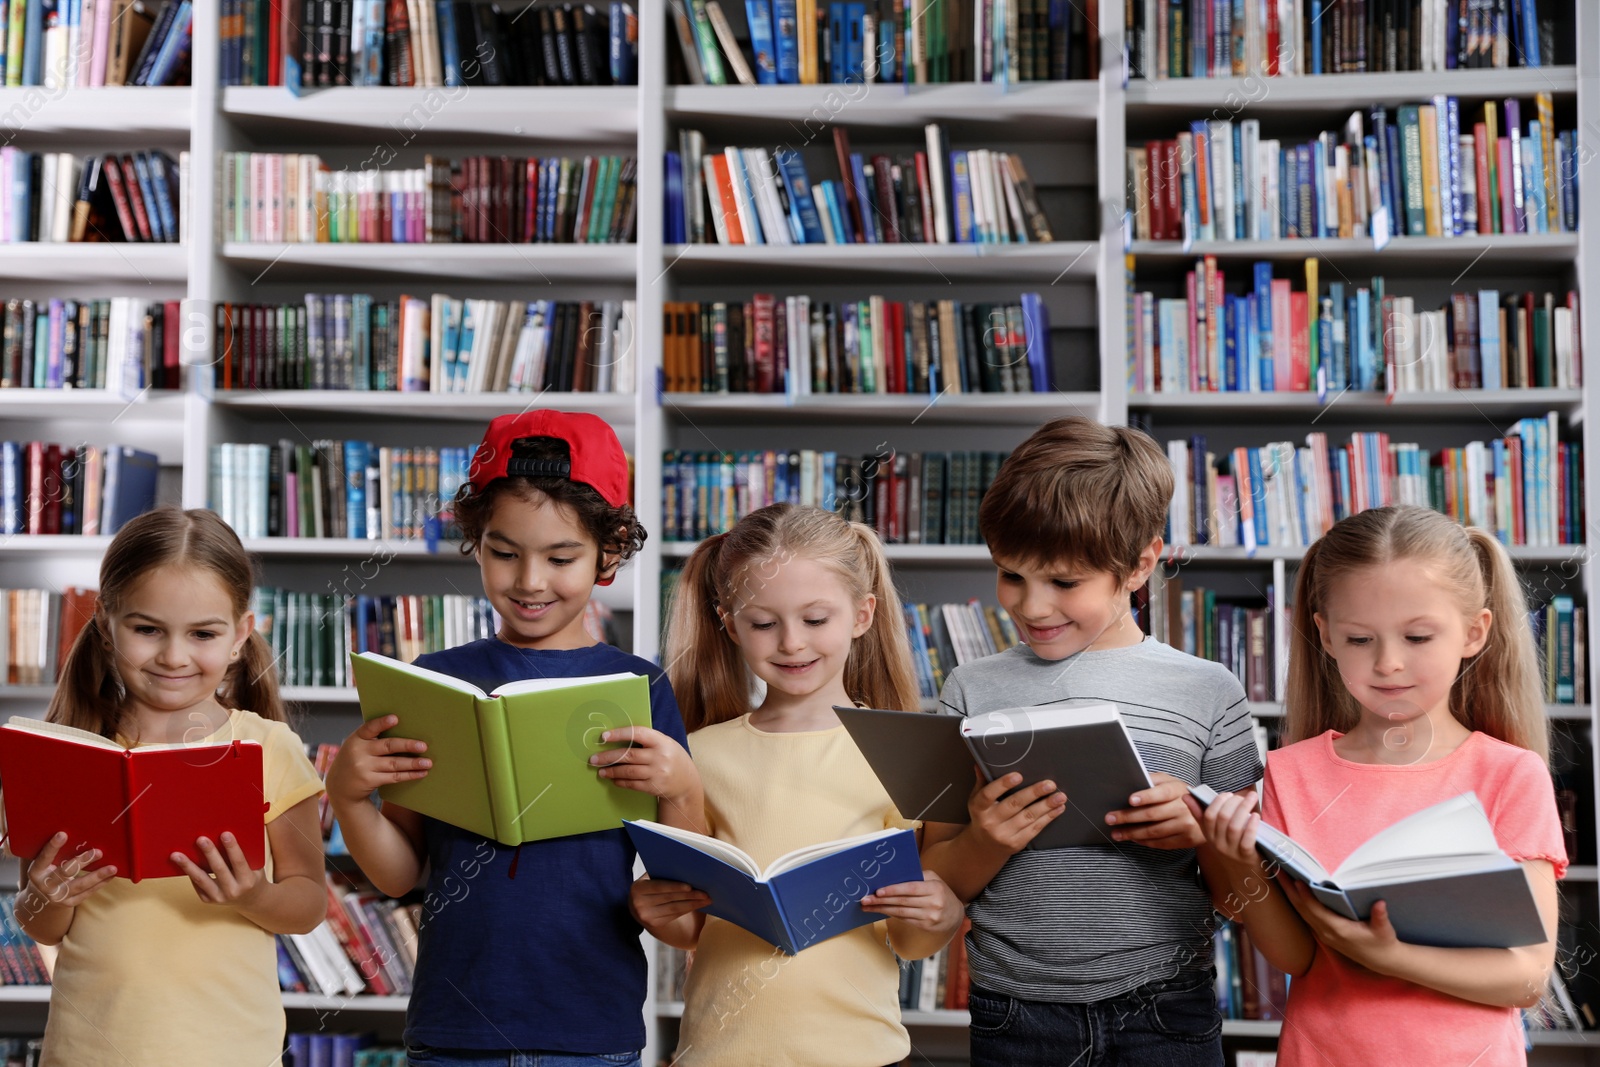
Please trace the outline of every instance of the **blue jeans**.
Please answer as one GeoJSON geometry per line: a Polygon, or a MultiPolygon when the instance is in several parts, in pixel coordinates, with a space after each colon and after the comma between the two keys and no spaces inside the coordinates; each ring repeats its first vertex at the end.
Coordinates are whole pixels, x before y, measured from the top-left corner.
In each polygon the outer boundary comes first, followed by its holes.
{"type": "Polygon", "coordinates": [[[640,1053],[636,1051],[592,1054],[560,1052],[493,1051],[470,1049],[447,1049],[408,1044],[406,1048],[408,1067],[641,1067],[640,1053]]]}
{"type": "Polygon", "coordinates": [[[1116,998],[1084,1004],[1026,1001],[972,986],[969,997],[971,1017],[971,1067],[1223,1067],[1221,1024],[1213,979],[1187,976],[1142,987],[1116,998]]]}

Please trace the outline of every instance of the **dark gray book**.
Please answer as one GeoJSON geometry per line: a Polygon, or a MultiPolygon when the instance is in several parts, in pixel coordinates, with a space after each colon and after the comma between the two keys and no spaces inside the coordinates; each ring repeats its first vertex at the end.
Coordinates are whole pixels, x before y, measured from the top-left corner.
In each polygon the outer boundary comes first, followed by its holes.
{"type": "MultiPolygon", "coordinates": [[[[1257,849],[1281,870],[1306,883],[1324,905],[1347,918],[1366,921],[1376,901],[1386,901],[1391,924],[1402,942],[1442,947],[1513,947],[1543,943],[1549,939],[1523,868],[1499,848],[1494,831],[1475,793],[1467,792],[1415,813],[1378,832],[1359,845],[1332,874],[1303,847],[1281,831],[1264,823],[1257,824],[1257,849]]],[[[1217,797],[1215,792],[1202,784],[1189,790],[1205,806],[1217,797]]]]}
{"type": "Polygon", "coordinates": [[[974,764],[987,782],[1015,772],[1022,774],[1022,788],[1050,778],[1067,797],[1066,809],[1029,844],[1030,849],[1095,846],[1124,847],[1112,839],[1104,815],[1128,807],[1128,796],[1152,784],[1114,703],[1070,701],[961,717],[838,707],[834,709],[904,817],[939,822],[969,822],[966,800],[976,782],[974,764]]]}

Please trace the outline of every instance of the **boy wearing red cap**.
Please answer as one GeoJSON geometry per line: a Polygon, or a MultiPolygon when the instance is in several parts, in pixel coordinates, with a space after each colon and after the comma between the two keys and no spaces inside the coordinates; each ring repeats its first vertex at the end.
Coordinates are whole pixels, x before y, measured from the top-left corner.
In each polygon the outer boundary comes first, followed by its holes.
{"type": "MultiPolygon", "coordinates": [[[[377,786],[423,777],[430,765],[421,742],[376,736],[399,723],[391,716],[368,723],[348,737],[328,775],[327,788],[351,854],[378,889],[395,896],[410,891],[426,869],[428,885],[405,1035],[409,1063],[416,1067],[636,1065],[642,1044],[646,970],[639,929],[627,910],[635,854],[624,831],[617,829],[508,847],[390,803],[375,808],[368,799],[377,786]]],[[[634,747],[607,753],[597,773],[619,786],[659,796],[660,821],[702,831],[703,797],[672,690],[659,667],[591,638],[583,627],[584,610],[595,584],[607,584],[647,536],[628,503],[628,465],[617,436],[603,420],[589,414],[535,411],[498,417],[491,423],[454,505],[466,552],[478,561],[485,593],[502,622],[498,636],[419,657],[416,664],[472,682],[486,691],[513,680],[632,672],[650,678],[652,723],[609,729],[604,740],[633,742],[634,747]]]]}

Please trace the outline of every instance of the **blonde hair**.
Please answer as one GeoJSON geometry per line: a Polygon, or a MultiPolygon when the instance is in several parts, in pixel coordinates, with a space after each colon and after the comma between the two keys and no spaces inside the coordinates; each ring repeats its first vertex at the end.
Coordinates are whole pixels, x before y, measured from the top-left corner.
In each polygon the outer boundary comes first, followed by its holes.
{"type": "Polygon", "coordinates": [[[703,540],[687,560],[670,608],[665,653],[669,677],[687,732],[739,717],[749,707],[749,675],[740,651],[724,628],[723,617],[737,613],[768,578],[792,559],[811,559],[837,572],[855,603],[874,595],[877,605],[869,630],[851,643],[843,683],[850,697],[880,709],[913,710],[920,704],[902,610],[881,543],[871,528],[824,509],[784,503],[761,508],[737,523],[730,532],[703,540]]]}
{"type": "MultiPolygon", "coordinates": [[[[211,572],[227,596],[236,620],[249,612],[253,581],[252,563],[234,530],[212,511],[164,506],[140,515],[123,526],[108,546],[100,564],[98,609],[77,636],[62,667],[60,680],[48,710],[46,719],[113,738],[121,727],[125,692],[114,665],[108,616],[116,615],[126,594],[143,575],[163,566],[178,566],[211,572]]],[[[252,630],[226,674],[216,696],[224,707],[245,709],[271,721],[287,721],[277,683],[276,666],[269,643],[260,633],[252,630]]]]}
{"type": "Polygon", "coordinates": [[[1465,727],[1535,752],[1548,762],[1548,725],[1526,601],[1508,554],[1491,534],[1476,527],[1464,527],[1432,509],[1409,505],[1368,510],[1341,520],[1307,550],[1299,569],[1292,612],[1284,745],[1332,730],[1347,732],[1358,720],[1362,711],[1341,680],[1336,663],[1322,647],[1314,616],[1324,612],[1334,584],[1357,569],[1404,560],[1422,563],[1457,600],[1465,616],[1487,607],[1493,615],[1485,645],[1460,671],[1450,692],[1450,711],[1465,727]]]}

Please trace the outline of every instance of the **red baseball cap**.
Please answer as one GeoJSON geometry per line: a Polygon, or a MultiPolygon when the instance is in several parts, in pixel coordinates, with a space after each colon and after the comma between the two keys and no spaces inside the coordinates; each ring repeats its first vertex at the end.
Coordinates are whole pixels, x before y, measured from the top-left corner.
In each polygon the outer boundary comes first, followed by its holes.
{"type": "Polygon", "coordinates": [[[608,504],[619,508],[629,503],[628,460],[614,431],[604,420],[590,413],[540,410],[497,416],[489,426],[469,466],[469,483],[480,493],[494,479],[509,476],[560,476],[594,488],[608,504]],[[513,445],[523,438],[552,437],[567,443],[571,461],[526,459],[513,456],[513,445]]]}

